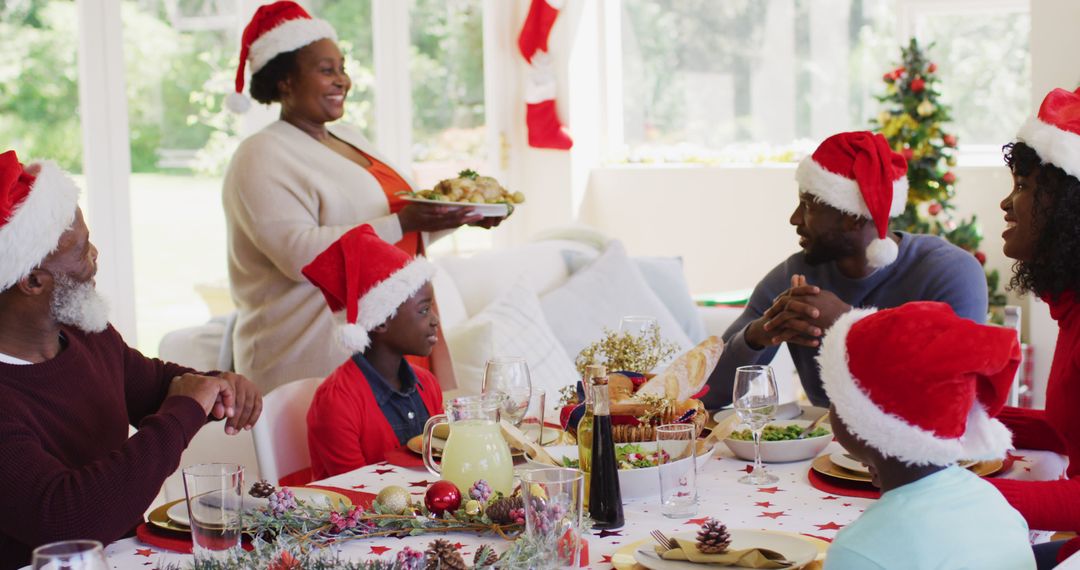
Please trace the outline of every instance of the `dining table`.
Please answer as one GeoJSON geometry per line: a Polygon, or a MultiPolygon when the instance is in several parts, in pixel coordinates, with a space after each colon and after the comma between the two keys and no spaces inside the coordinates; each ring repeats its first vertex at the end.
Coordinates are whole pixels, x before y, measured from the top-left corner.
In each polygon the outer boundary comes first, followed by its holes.
{"type": "MultiPolygon", "coordinates": [[[[752,463],[736,458],[723,444],[719,444],[697,473],[698,509],[694,515],[668,518],[661,514],[658,497],[624,501],[625,526],[616,530],[592,530],[588,532],[588,568],[634,568],[633,552],[638,546],[648,544],[651,531],[658,530],[670,536],[692,534],[711,516],[732,529],[758,529],[795,535],[815,544],[822,553],[839,531],[858,517],[875,499],[830,492],[812,486],[809,475],[812,460],[767,464],[768,471],[780,477],[778,482],[764,486],[746,485],[736,480],[752,468],[752,463]]],[[[480,545],[488,544],[500,553],[510,546],[510,541],[491,534],[452,533],[447,535],[423,535],[400,538],[373,538],[348,541],[334,546],[341,557],[357,560],[381,558],[391,560],[406,546],[422,551],[435,538],[446,538],[469,562],[480,545]]],[[[324,488],[334,488],[349,492],[376,493],[388,485],[403,486],[421,503],[428,486],[439,478],[422,469],[382,462],[312,483],[324,488]]],[[[193,557],[142,542],[137,538],[126,538],[107,545],[106,552],[110,567],[119,570],[140,570],[161,568],[171,564],[189,568],[193,557]]],[[[1067,462],[1062,456],[1048,451],[1013,450],[1005,462],[1006,468],[995,476],[1029,480],[1052,480],[1062,476],[1067,462]]],[[[1051,533],[1032,530],[1032,542],[1049,541],[1051,533]]],[[[834,441],[821,454],[842,452],[842,448],[834,441]]],[[[529,465],[519,465],[517,469],[528,469],[529,465]]]]}

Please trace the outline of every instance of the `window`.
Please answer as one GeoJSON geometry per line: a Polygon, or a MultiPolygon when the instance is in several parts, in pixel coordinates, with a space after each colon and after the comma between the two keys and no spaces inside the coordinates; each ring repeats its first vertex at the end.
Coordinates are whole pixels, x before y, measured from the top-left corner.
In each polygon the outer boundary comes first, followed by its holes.
{"type": "Polygon", "coordinates": [[[0,65],[0,141],[4,142],[0,151],[15,150],[22,162],[43,157],[53,160],[62,168],[78,177],[82,170],[82,130],[79,112],[77,52],[77,6],[73,0],[39,0],[32,2],[0,2],[0,37],[4,38],[5,55],[0,65]]]}
{"type": "Polygon", "coordinates": [[[991,7],[966,0],[729,0],[621,0],[618,24],[610,23],[606,31],[620,37],[615,69],[607,71],[610,80],[620,82],[613,104],[622,108],[622,124],[608,127],[611,156],[633,162],[668,161],[752,162],[793,159],[812,149],[816,141],[836,132],[866,128],[880,108],[875,96],[884,93],[880,75],[899,59],[901,40],[914,32],[924,46],[934,42],[931,56],[941,68],[944,100],[954,106],[954,126],[963,142],[1000,144],[1011,139],[1029,105],[1028,9],[1026,0],[1000,0],[991,7]]]}
{"type": "Polygon", "coordinates": [[[972,153],[986,152],[994,165],[1001,164],[1000,146],[1013,139],[1031,110],[1030,55],[1029,51],[1030,19],[1028,2],[1024,0],[999,2],[991,9],[983,3],[953,0],[927,5],[917,4],[911,8],[914,33],[927,47],[940,69],[942,101],[952,107],[953,126],[961,144],[961,160],[972,153]]]}

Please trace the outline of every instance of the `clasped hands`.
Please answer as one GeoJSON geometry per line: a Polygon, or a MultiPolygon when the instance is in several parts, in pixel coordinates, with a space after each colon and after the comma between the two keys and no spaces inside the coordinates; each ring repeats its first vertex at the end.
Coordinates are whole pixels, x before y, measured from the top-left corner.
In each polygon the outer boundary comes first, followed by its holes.
{"type": "Polygon", "coordinates": [[[785,342],[811,347],[819,347],[821,335],[842,315],[852,308],[831,292],[807,283],[804,275],[792,275],[790,288],[775,298],[772,306],[758,319],[752,322],[746,331],[746,341],[753,347],[759,349],[778,345],[785,342]]]}
{"type": "Polygon", "coordinates": [[[192,398],[202,406],[207,416],[216,420],[226,419],[225,432],[230,435],[235,435],[242,429],[250,430],[262,412],[262,396],[255,384],[242,375],[224,371],[220,376],[208,376],[192,373],[184,374],[173,379],[170,385],[167,396],[181,395],[192,398]]]}

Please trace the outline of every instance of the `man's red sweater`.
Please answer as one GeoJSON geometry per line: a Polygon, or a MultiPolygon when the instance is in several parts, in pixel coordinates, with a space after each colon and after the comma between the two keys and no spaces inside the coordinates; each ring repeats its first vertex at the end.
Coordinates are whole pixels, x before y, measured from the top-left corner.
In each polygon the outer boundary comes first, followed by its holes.
{"type": "Polygon", "coordinates": [[[166,478],[177,469],[182,452],[207,419],[203,409],[193,398],[166,396],[170,380],[190,369],[148,358],[126,345],[112,326],[102,333],[88,334],[73,328],[63,328],[68,346],[53,359],[39,364],[17,365],[0,363],[0,513],[0,568],[17,568],[28,563],[32,548],[51,541],[71,539],[96,539],[107,543],[123,537],[137,526],[166,478]],[[128,439],[128,424],[138,426],[139,433],[128,439]]]}
{"type": "MultiPolygon", "coordinates": [[[[307,415],[309,451],[313,479],[318,480],[384,460],[387,451],[401,447],[397,437],[377,402],[367,379],[354,361],[350,359],[335,370],[317,389],[307,415]]],[[[429,414],[435,415],[443,412],[442,392],[435,376],[423,368],[410,365],[417,379],[417,388],[429,414]]]]}
{"type": "Polygon", "coordinates": [[[1050,302],[1051,315],[1058,322],[1059,332],[1047,386],[1045,411],[1014,408],[1006,408],[998,417],[1013,431],[1015,448],[1043,449],[1065,454],[1069,457],[1068,478],[1056,481],[1037,482],[1002,479],[989,479],[1025,518],[1032,529],[1066,531],[1080,531],[1080,310],[1073,292],[1067,292],[1054,302],[1050,302]]]}

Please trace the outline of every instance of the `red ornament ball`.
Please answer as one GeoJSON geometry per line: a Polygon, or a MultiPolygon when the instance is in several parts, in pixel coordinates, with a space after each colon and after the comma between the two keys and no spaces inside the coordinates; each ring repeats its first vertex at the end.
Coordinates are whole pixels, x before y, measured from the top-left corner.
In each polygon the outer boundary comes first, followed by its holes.
{"type": "Polygon", "coordinates": [[[935,216],[939,214],[943,209],[942,205],[936,202],[930,204],[928,208],[928,212],[931,216],[935,216]]]}
{"type": "Polygon", "coordinates": [[[925,90],[925,80],[920,77],[916,77],[916,78],[912,80],[910,87],[911,87],[912,92],[919,93],[925,90]]]}
{"type": "Polygon", "coordinates": [[[927,73],[933,73],[936,71],[937,67],[936,63],[932,62],[928,65],[927,69],[927,73]]]}
{"type": "Polygon", "coordinates": [[[458,509],[461,504],[462,496],[458,487],[450,481],[443,480],[434,483],[429,487],[425,495],[425,505],[430,512],[436,515],[441,515],[446,512],[452,512],[458,509]]]}
{"type": "Polygon", "coordinates": [[[977,251],[973,253],[975,257],[979,262],[980,264],[985,265],[987,260],[985,252],[977,251]]]}
{"type": "Polygon", "coordinates": [[[947,171],[942,177],[942,181],[947,184],[953,184],[956,180],[956,176],[951,171],[947,171]]]}
{"type": "Polygon", "coordinates": [[[951,147],[955,147],[957,144],[957,137],[951,134],[947,134],[943,136],[943,141],[946,146],[951,147]]]}

